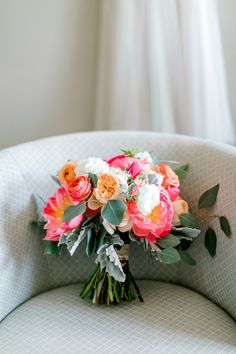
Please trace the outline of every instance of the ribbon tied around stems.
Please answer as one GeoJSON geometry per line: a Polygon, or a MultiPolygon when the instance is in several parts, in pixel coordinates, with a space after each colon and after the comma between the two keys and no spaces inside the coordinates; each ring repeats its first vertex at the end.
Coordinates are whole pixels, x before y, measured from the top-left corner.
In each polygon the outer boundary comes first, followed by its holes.
{"type": "Polygon", "coordinates": [[[129,259],[129,251],[130,245],[128,244],[124,244],[118,251],[117,249],[117,254],[119,258],[120,262],[123,268],[126,265],[129,259]]]}

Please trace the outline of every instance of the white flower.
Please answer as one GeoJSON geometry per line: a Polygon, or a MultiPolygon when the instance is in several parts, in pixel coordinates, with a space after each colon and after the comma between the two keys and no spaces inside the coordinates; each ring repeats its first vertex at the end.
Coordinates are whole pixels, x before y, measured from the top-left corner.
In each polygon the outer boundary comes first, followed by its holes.
{"type": "Polygon", "coordinates": [[[75,168],[75,172],[77,176],[80,175],[88,175],[88,173],[93,173],[97,175],[101,174],[102,173],[108,173],[109,171],[109,164],[100,158],[90,157],[88,159],[79,161],[77,167],[75,168]]]}
{"type": "Polygon", "coordinates": [[[119,168],[110,167],[109,172],[109,174],[113,176],[117,181],[118,182],[121,189],[125,192],[128,190],[128,182],[127,182],[130,175],[130,174],[126,172],[128,171],[124,171],[119,168]]]}
{"type": "Polygon", "coordinates": [[[149,163],[151,164],[153,161],[151,155],[150,156],[149,152],[145,151],[144,152],[140,152],[135,154],[134,157],[141,160],[141,161],[145,160],[149,163]]]}
{"type": "Polygon", "coordinates": [[[159,205],[160,201],[160,191],[158,187],[156,185],[152,184],[146,184],[148,185],[143,185],[139,190],[137,202],[137,207],[141,213],[145,215],[149,215],[151,213],[152,209],[159,205]]]}

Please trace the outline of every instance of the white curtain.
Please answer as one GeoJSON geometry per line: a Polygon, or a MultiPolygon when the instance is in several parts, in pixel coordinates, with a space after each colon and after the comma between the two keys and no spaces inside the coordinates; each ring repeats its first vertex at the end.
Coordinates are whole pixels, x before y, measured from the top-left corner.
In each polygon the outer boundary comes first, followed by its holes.
{"type": "Polygon", "coordinates": [[[234,135],[232,121],[229,108],[222,48],[217,8],[215,0],[100,0],[100,19],[98,71],[96,94],[95,129],[128,129],[153,130],[163,132],[174,132],[204,137],[230,143],[234,143],[234,135]]]}

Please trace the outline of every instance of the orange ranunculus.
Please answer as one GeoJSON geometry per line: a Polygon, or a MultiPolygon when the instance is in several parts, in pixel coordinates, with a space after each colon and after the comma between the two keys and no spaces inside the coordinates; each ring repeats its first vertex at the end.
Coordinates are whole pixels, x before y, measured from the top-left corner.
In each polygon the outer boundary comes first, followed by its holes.
{"type": "Polygon", "coordinates": [[[179,215],[184,213],[188,213],[189,211],[188,203],[184,200],[182,198],[178,198],[173,202],[172,203],[174,211],[173,222],[174,225],[176,226],[180,224],[180,220],[179,215]]]}
{"type": "Polygon", "coordinates": [[[89,178],[81,175],[81,176],[76,177],[66,186],[65,187],[67,190],[69,195],[74,202],[80,202],[87,199],[90,196],[92,188],[91,182],[89,178]]]}
{"type": "Polygon", "coordinates": [[[110,199],[118,195],[119,187],[119,186],[116,180],[112,175],[106,174],[101,174],[98,179],[97,183],[97,187],[94,189],[93,194],[96,199],[101,203],[104,204],[110,199]]]}
{"type": "Polygon", "coordinates": [[[75,172],[75,168],[77,165],[78,164],[77,161],[71,161],[73,162],[69,162],[64,165],[59,172],[59,180],[61,184],[65,184],[63,183],[69,184],[76,176],[75,172]]]}

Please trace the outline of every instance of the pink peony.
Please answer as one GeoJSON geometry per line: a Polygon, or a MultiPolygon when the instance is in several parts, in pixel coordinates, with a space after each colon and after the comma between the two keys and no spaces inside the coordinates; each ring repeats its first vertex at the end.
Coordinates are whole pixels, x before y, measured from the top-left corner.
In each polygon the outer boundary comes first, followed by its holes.
{"type": "Polygon", "coordinates": [[[170,232],[172,225],[173,211],[173,207],[169,196],[167,191],[163,189],[160,192],[160,204],[154,208],[149,215],[145,215],[141,213],[137,207],[136,201],[131,201],[128,205],[128,210],[130,217],[133,222],[132,230],[136,236],[140,237],[144,237],[152,243],[156,242],[156,238],[162,238],[166,236],[170,232]]]}
{"type": "Polygon", "coordinates": [[[78,176],[71,181],[68,186],[66,184],[65,187],[66,189],[73,202],[78,203],[86,199],[90,196],[92,187],[91,182],[89,178],[85,176],[78,176]]]}
{"type": "Polygon", "coordinates": [[[138,174],[147,170],[150,166],[147,160],[143,160],[143,161],[122,155],[118,155],[106,161],[111,167],[119,168],[123,170],[127,169],[134,179],[135,178],[136,178],[138,174]]]}
{"type": "Polygon", "coordinates": [[[42,214],[47,222],[45,226],[46,231],[46,235],[45,240],[58,241],[60,237],[63,233],[67,233],[79,226],[81,223],[84,215],[80,215],[67,222],[63,222],[64,212],[65,209],[73,204],[65,189],[62,187],[55,192],[53,196],[49,198],[47,203],[43,210],[42,214]]]}
{"type": "Polygon", "coordinates": [[[110,167],[119,168],[122,170],[129,169],[132,164],[133,160],[131,157],[128,157],[124,155],[118,155],[111,158],[106,161],[108,163],[110,167]]]}

